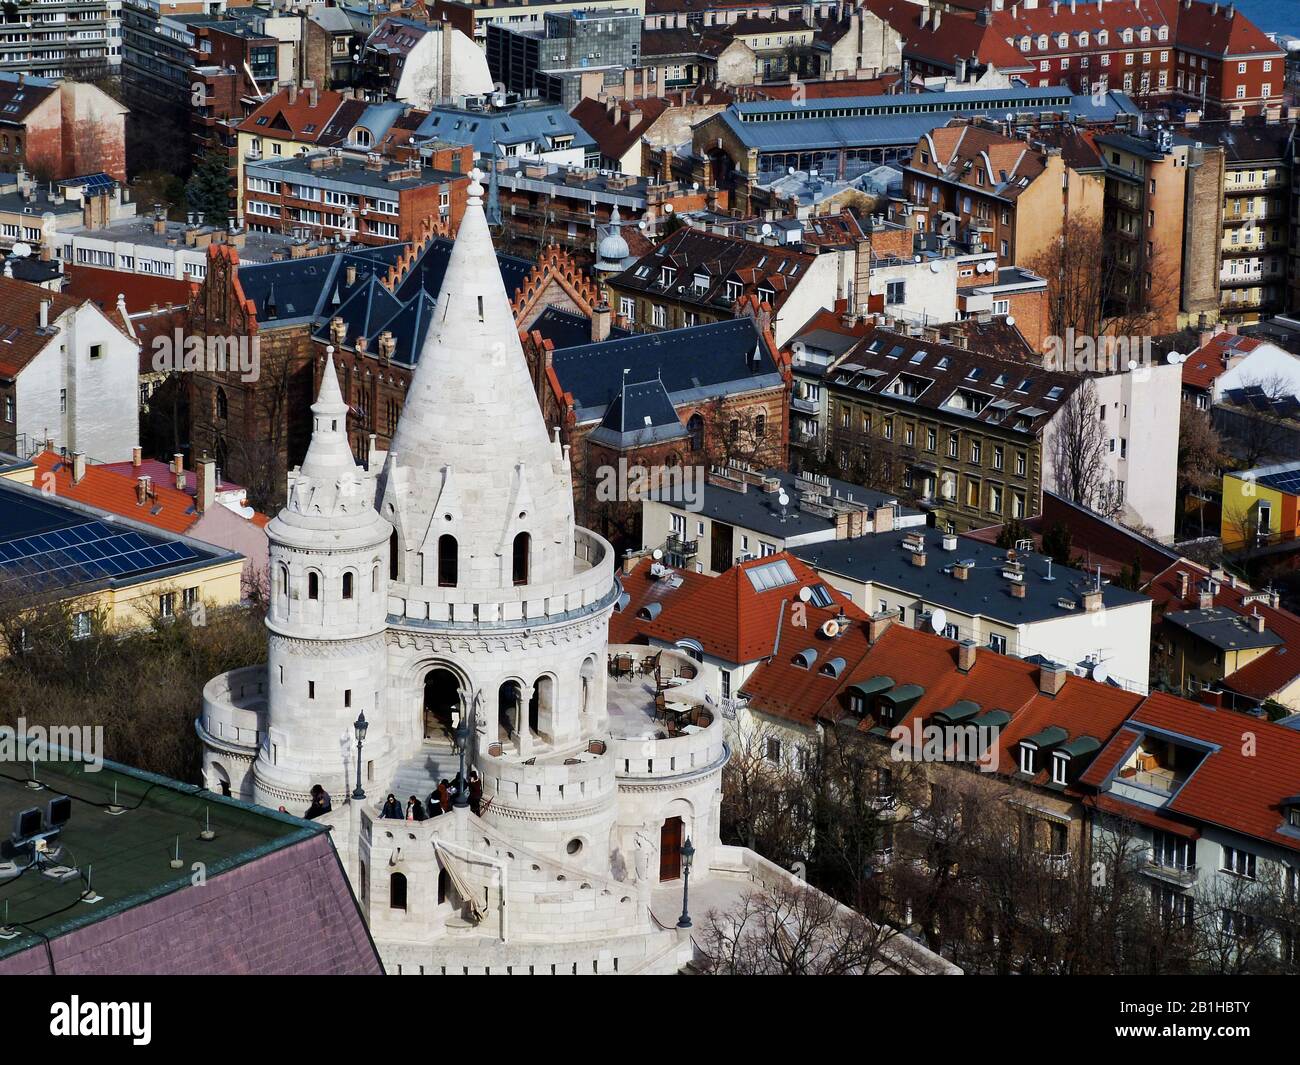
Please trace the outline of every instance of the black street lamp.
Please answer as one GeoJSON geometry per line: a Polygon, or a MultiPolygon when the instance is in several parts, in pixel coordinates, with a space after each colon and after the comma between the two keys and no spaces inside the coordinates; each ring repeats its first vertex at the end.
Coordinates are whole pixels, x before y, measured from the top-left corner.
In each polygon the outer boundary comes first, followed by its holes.
{"type": "Polygon", "coordinates": [[[459,754],[459,784],[453,802],[454,807],[466,807],[470,805],[468,777],[466,771],[466,755],[470,734],[470,728],[467,713],[462,713],[460,721],[453,733],[453,738],[459,754]]]}
{"type": "Polygon", "coordinates": [[[688,903],[689,881],[695,850],[689,837],[681,849],[681,855],[683,866],[683,911],[677,923],[678,928],[687,929],[692,927],[692,922],[689,913],[688,903]]]}
{"type": "Polygon", "coordinates": [[[362,751],[365,738],[368,728],[368,724],[362,710],[354,723],[354,732],[356,740],[357,753],[356,774],[356,787],[351,797],[355,800],[364,800],[366,795],[362,785],[362,751]]]}

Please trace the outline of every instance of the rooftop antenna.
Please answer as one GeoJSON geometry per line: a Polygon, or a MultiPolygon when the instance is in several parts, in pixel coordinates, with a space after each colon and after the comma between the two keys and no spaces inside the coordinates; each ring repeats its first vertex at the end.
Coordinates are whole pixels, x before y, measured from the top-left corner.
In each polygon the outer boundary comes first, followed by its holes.
{"type": "Polygon", "coordinates": [[[781,490],[778,496],[778,500],[781,510],[780,519],[783,523],[786,519],[786,508],[790,501],[790,498],[784,490],[781,490]]]}
{"type": "Polygon", "coordinates": [[[210,806],[205,806],[205,828],[200,834],[200,840],[209,841],[215,839],[216,835],[215,831],[211,829],[210,814],[210,806]]]}
{"type": "Polygon", "coordinates": [[[1044,579],[1047,582],[1053,582],[1055,579],[1052,573],[1053,560],[1049,556],[1047,559],[1047,573],[1044,579]]]}
{"type": "Polygon", "coordinates": [[[82,902],[88,904],[93,904],[102,901],[103,897],[93,890],[92,877],[93,866],[88,865],[86,872],[86,887],[81,897],[82,902]]]}
{"type": "Polygon", "coordinates": [[[31,790],[41,790],[43,787],[42,783],[37,779],[37,759],[33,757],[30,759],[32,767],[32,771],[31,778],[26,781],[26,787],[31,790]]]}
{"type": "Polygon", "coordinates": [[[1100,591],[1102,586],[1101,567],[1099,563],[1096,568],[1095,583],[1094,590],[1100,591]]]}
{"type": "Polygon", "coordinates": [[[118,802],[118,783],[114,780],[113,789],[113,802],[107,807],[106,812],[112,816],[116,816],[125,812],[125,808],[118,802]]]}
{"type": "Polygon", "coordinates": [[[12,928],[9,924],[9,899],[4,900],[4,919],[0,923],[0,941],[8,940],[16,938],[19,934],[18,930],[12,928]]]}
{"type": "Polygon", "coordinates": [[[177,835],[175,841],[174,854],[169,864],[172,869],[178,869],[182,868],[184,864],[181,858],[180,853],[179,835],[177,835]]]}

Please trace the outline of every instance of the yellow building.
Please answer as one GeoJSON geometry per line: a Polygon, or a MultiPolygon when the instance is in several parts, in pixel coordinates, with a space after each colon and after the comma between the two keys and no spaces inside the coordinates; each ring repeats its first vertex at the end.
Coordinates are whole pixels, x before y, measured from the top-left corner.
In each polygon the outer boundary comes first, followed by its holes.
{"type": "Polygon", "coordinates": [[[1294,541],[1300,528],[1300,461],[1285,463],[1225,474],[1223,478],[1221,524],[1220,535],[1225,549],[1230,551],[1253,550],[1294,541]]]}
{"type": "Polygon", "coordinates": [[[120,631],[150,624],[155,618],[187,616],[195,621],[203,610],[233,605],[240,601],[243,555],[42,491],[32,483],[35,467],[28,462],[0,466],[0,595],[18,611],[31,599],[58,601],[69,611],[74,636],[90,635],[96,626],[108,631],[120,631]]]}

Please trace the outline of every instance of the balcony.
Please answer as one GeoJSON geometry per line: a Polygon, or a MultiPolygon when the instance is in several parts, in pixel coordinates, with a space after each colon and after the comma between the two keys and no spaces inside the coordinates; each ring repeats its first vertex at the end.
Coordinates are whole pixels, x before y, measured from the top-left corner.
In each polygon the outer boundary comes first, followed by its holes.
{"type": "Polygon", "coordinates": [[[1045,874],[1054,878],[1063,878],[1068,876],[1073,866],[1072,855],[1068,852],[1060,852],[1058,853],[1047,853],[1039,855],[1040,861],[1045,874]]]}
{"type": "Polygon", "coordinates": [[[803,398],[792,395],[790,404],[792,411],[810,415],[817,415],[819,412],[819,407],[817,401],[803,398]]]}
{"type": "Polygon", "coordinates": [[[665,552],[685,558],[695,557],[698,553],[698,540],[692,539],[685,539],[671,534],[665,541],[665,552]]]}
{"type": "Polygon", "coordinates": [[[1140,871],[1146,875],[1165,883],[1182,888],[1190,887],[1196,883],[1198,876],[1198,867],[1194,864],[1180,864],[1176,862],[1171,863],[1157,855],[1148,855],[1140,864],[1140,871]]]}

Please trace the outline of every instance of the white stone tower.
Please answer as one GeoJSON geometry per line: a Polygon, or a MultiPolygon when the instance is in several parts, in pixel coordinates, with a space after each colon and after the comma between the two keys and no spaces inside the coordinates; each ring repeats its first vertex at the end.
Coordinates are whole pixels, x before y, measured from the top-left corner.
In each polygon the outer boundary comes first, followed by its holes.
{"type": "Polygon", "coordinates": [[[268,525],[271,596],[266,622],[269,632],[265,730],[253,770],[255,801],[274,808],[282,804],[296,814],[306,807],[312,785],[319,783],[336,796],[346,794],[356,771],[351,724],[363,710],[372,727],[366,753],[381,773],[391,768],[395,758],[384,713],[387,667],[386,632],[389,526],[373,508],[373,479],[357,466],[349,449],[345,420],[348,408],[340,391],[330,347],[327,352],[318,399],[312,407],[314,433],[302,465],[289,474],[288,503],[268,525]]]}
{"type": "Polygon", "coordinates": [[[475,725],[475,762],[484,778],[485,818],[508,823],[524,838],[608,865],[616,787],[611,759],[588,759],[588,750],[605,736],[605,649],[608,618],[615,597],[612,552],[605,540],[575,527],[567,450],[549,438],[532,386],[483,210],[481,185],[476,175],[431,323],[378,486],[379,513],[395,528],[390,593],[392,640],[390,703],[406,708],[401,743],[408,752],[469,712],[475,725]]]}

